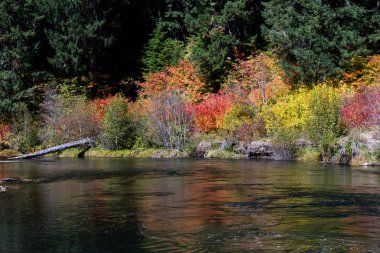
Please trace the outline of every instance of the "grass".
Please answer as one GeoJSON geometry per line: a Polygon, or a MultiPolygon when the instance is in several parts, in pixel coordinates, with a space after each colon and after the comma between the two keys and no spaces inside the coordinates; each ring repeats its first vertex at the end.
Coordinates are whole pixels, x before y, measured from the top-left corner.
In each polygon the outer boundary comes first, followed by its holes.
{"type": "Polygon", "coordinates": [[[16,151],[9,149],[3,149],[5,150],[0,150],[0,158],[9,158],[20,155],[20,153],[16,151]]]}
{"type": "Polygon", "coordinates": [[[246,156],[244,155],[238,154],[230,151],[218,149],[214,149],[207,152],[206,157],[207,158],[212,158],[229,159],[237,159],[246,158],[246,156]]]}
{"type": "MultiPolygon", "coordinates": [[[[147,149],[136,149],[114,150],[107,150],[99,148],[92,148],[84,154],[84,157],[89,158],[181,158],[188,157],[187,153],[176,150],[155,149],[151,148],[147,149]]],[[[78,154],[83,150],[77,149],[67,150],[62,152],[58,157],[64,157],[68,158],[73,157],[78,157],[78,154]]]]}
{"type": "MultiPolygon", "coordinates": [[[[90,148],[84,155],[84,157],[89,158],[185,158],[189,157],[188,153],[182,151],[176,150],[156,149],[158,148],[136,149],[112,150],[107,150],[100,148],[90,148]]],[[[245,158],[244,155],[237,154],[233,152],[225,150],[216,149],[208,151],[206,158],[234,159],[245,158]]],[[[71,150],[66,150],[59,154],[59,157],[64,158],[73,158],[78,157],[78,154],[83,150],[79,149],[69,149],[71,150]]]]}

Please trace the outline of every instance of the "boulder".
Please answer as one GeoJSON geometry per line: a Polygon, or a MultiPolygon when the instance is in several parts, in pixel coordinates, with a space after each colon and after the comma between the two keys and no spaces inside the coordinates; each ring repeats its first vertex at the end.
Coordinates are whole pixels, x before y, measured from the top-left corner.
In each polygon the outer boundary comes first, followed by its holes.
{"type": "Polygon", "coordinates": [[[252,159],[267,158],[272,158],[274,153],[274,148],[271,142],[267,141],[254,141],[249,143],[243,142],[239,142],[237,146],[235,147],[234,151],[239,154],[243,154],[247,157],[252,159]]]}

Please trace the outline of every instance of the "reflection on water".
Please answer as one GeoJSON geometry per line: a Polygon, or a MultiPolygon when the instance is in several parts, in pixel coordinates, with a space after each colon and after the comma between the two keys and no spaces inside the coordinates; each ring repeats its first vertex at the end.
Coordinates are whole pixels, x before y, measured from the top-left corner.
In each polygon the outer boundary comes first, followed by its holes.
{"type": "Polygon", "coordinates": [[[11,187],[9,191],[0,194],[0,252],[253,252],[380,252],[380,168],[365,169],[325,166],[314,164],[288,162],[211,160],[144,160],[94,159],[90,160],[39,160],[26,162],[0,163],[0,178],[12,177],[34,179],[41,179],[42,183],[1,183],[11,187]]]}

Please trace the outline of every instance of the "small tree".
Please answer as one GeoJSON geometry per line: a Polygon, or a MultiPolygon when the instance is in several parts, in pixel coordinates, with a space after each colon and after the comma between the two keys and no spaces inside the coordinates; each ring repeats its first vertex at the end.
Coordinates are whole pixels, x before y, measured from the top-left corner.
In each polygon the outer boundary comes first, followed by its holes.
{"type": "Polygon", "coordinates": [[[189,107],[181,96],[178,91],[172,91],[170,92],[163,92],[159,95],[152,98],[151,108],[149,114],[149,123],[153,134],[156,138],[157,143],[169,149],[176,149],[183,150],[188,140],[192,120],[193,116],[189,107]]]}
{"type": "Polygon", "coordinates": [[[142,60],[145,66],[145,70],[147,73],[154,72],[160,72],[164,71],[165,67],[170,66],[177,64],[180,59],[183,58],[184,50],[184,45],[181,41],[169,38],[168,39],[165,31],[162,22],[158,22],[156,27],[152,34],[150,39],[145,48],[145,51],[142,60]]]}
{"type": "Polygon", "coordinates": [[[113,149],[132,148],[134,144],[136,139],[134,122],[131,115],[128,111],[128,105],[125,99],[122,95],[115,95],[109,102],[105,107],[103,123],[103,130],[102,143],[105,147],[109,149],[113,149]]]}
{"type": "Polygon", "coordinates": [[[233,68],[224,84],[224,91],[233,96],[235,100],[253,105],[255,107],[262,104],[266,104],[270,101],[279,96],[286,94],[289,90],[290,87],[284,82],[284,74],[275,58],[263,52],[256,56],[250,56],[243,60],[238,59],[234,65],[233,63],[233,68]]]}

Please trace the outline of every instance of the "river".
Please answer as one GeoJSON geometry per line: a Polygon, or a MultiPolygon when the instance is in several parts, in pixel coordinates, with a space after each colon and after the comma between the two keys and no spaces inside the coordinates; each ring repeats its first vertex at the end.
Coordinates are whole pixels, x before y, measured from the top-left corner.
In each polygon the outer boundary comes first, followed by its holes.
{"type": "Polygon", "coordinates": [[[196,160],[180,159],[176,160],[112,159],[38,159],[33,161],[11,162],[0,162],[0,178],[16,178],[32,180],[31,182],[1,182],[0,185],[7,187],[7,191],[0,193],[0,252],[380,252],[380,168],[364,168],[329,166],[312,163],[235,160],[196,160]]]}

